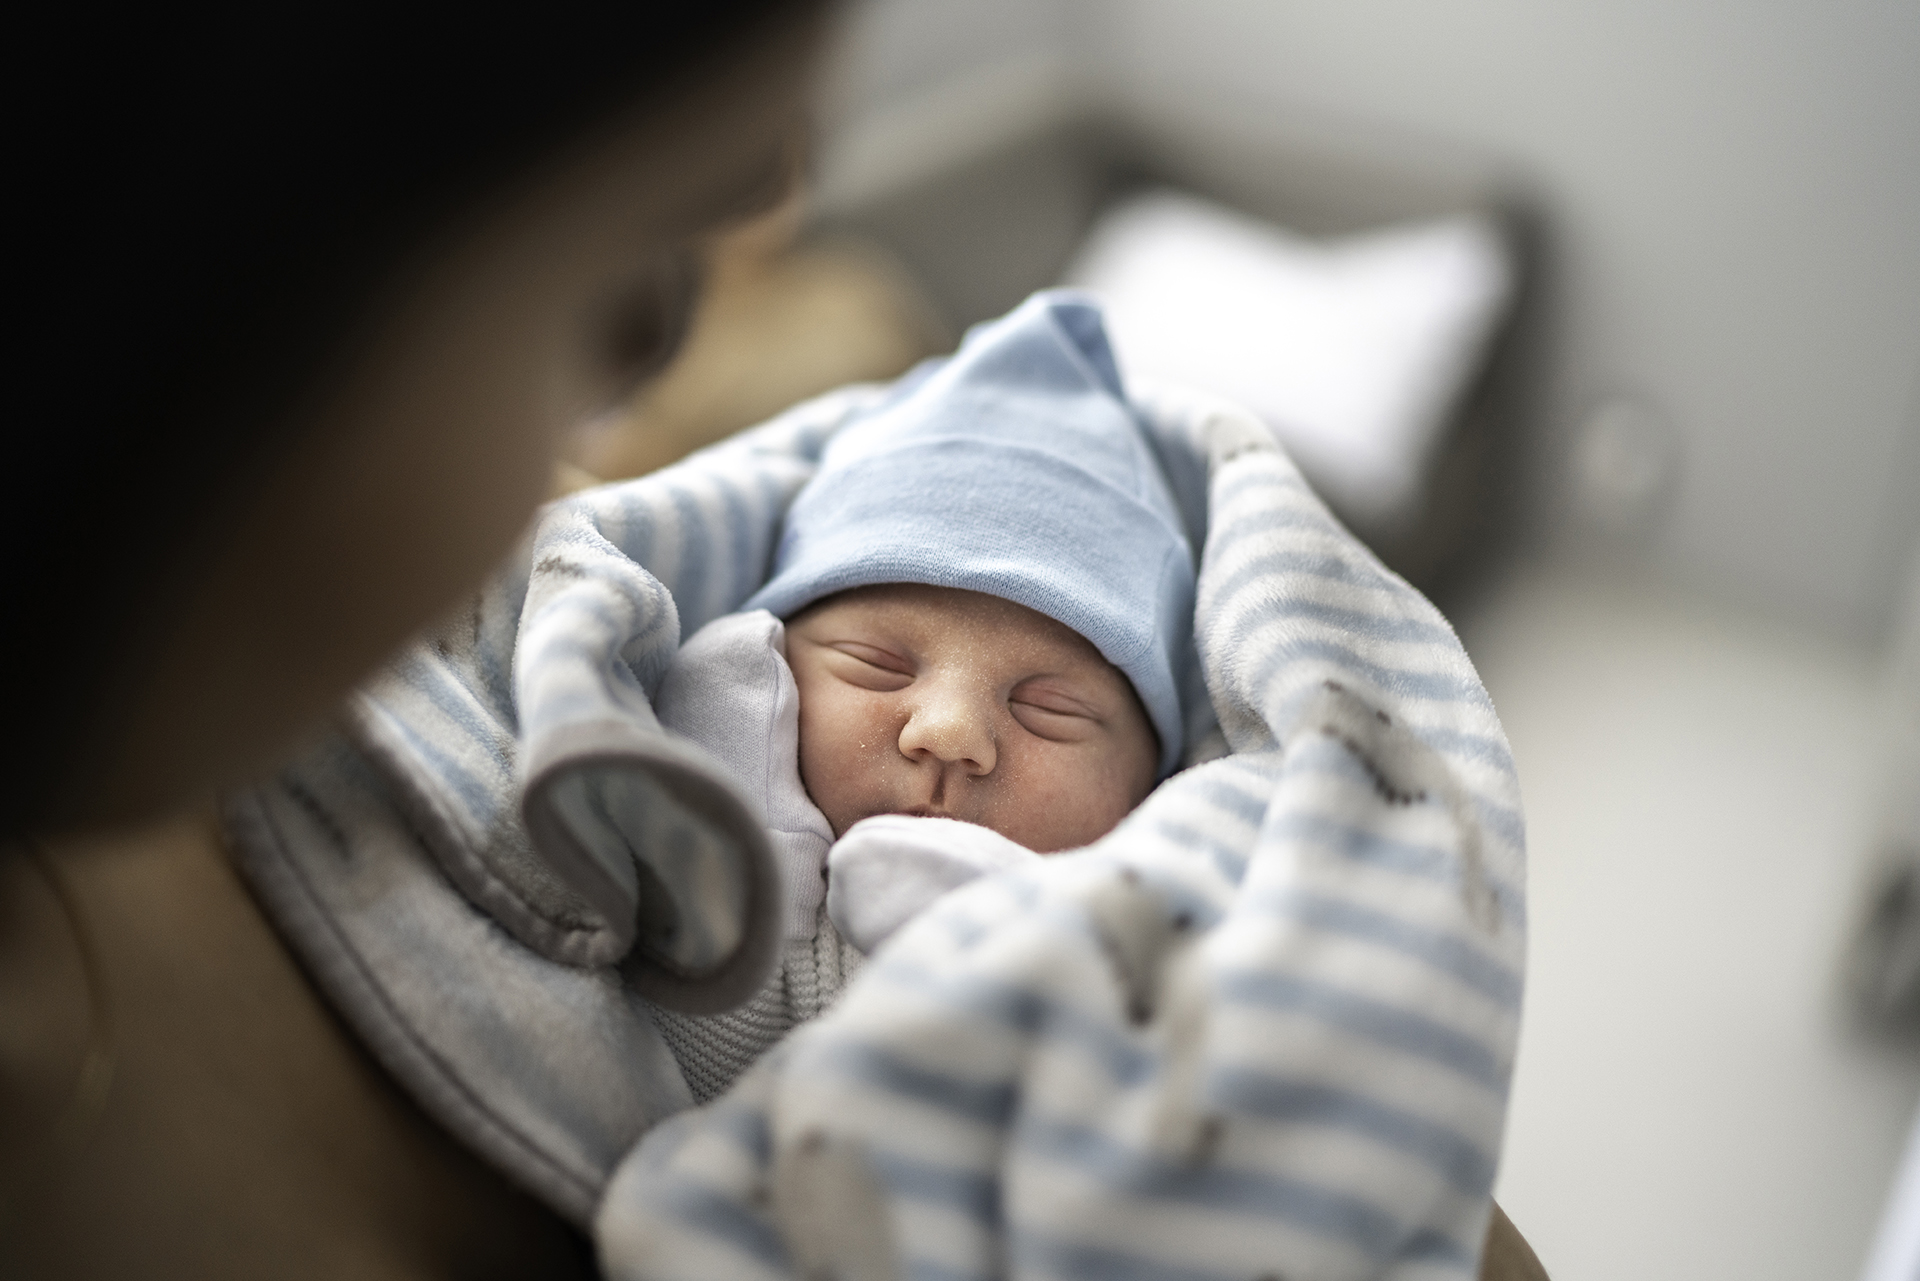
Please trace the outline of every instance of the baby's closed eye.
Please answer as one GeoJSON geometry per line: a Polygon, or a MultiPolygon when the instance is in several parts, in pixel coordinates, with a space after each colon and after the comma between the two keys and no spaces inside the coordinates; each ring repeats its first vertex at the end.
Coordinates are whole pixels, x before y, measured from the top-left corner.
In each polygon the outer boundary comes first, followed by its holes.
{"type": "Polygon", "coordinates": [[[1080,737],[1102,724],[1106,720],[1097,707],[1065,690],[1048,685],[1029,685],[1016,686],[1009,699],[1009,706],[1016,720],[1030,732],[1044,738],[1059,739],[1080,737]]]}
{"type": "Polygon", "coordinates": [[[885,649],[858,641],[843,640],[827,643],[824,647],[830,668],[839,678],[862,688],[888,692],[902,689],[913,680],[913,665],[904,657],[885,649]]]}

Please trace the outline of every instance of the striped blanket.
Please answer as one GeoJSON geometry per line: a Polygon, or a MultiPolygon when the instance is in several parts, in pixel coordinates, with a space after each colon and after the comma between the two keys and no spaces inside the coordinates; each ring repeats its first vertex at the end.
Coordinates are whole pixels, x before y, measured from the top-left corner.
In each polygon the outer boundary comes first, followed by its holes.
{"type": "Polygon", "coordinates": [[[1198,664],[1184,688],[1191,762],[1096,846],[977,882],[941,900],[883,945],[830,1011],[794,1032],[723,1096],[696,1109],[645,1000],[693,1011],[739,999],[772,964],[779,915],[750,889],[772,864],[765,840],[698,760],[652,722],[649,701],[680,639],[748,598],[766,571],[781,515],[834,431],[877,393],[857,388],[810,403],[650,477],[581,494],[548,508],[523,552],[473,604],[356,698],[348,730],[227,807],[237,853],[264,906],[362,1040],[440,1121],[565,1213],[593,1223],[608,1274],[621,1278],[840,1277],[1400,1278],[1474,1275],[1487,1224],[1517,1030],[1524,945],[1523,837],[1515,770],[1491,703],[1445,619],[1336,524],[1259,422],[1187,392],[1134,391],[1202,559],[1196,620],[1198,664]],[[566,762],[641,761],[644,788],[622,802],[649,840],[733,869],[674,906],[693,926],[651,952],[633,867],[586,842],[561,861],[519,818],[527,782],[566,762]],[[672,974],[739,947],[741,928],[768,941],[724,976],[725,1002],[673,983],[672,974]]]}
{"type": "Polygon", "coordinates": [[[1231,753],[1173,776],[1115,831],[1088,850],[974,884],[942,900],[880,950],[833,1011],[794,1033],[724,1097],[653,1130],[622,1165],[596,1219],[604,1264],[614,1277],[1095,1277],[1208,1279],[1473,1276],[1486,1229],[1519,1014],[1524,933],[1522,825],[1513,764],[1489,699],[1444,618],[1336,525],[1262,426],[1232,409],[1179,394],[1137,395],[1205,545],[1195,630],[1207,690],[1194,719],[1216,713],[1231,753]]]}

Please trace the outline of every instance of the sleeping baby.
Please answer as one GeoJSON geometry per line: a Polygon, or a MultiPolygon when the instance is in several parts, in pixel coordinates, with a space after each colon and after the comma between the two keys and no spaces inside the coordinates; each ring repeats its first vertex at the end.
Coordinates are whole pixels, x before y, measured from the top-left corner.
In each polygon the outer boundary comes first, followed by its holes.
{"type": "Polygon", "coordinates": [[[698,1097],[714,1096],[781,1034],[828,1004],[864,956],[941,893],[982,874],[1092,842],[1113,828],[1181,760],[1181,716],[1173,674],[1191,637],[1194,557],[1152,445],[1127,402],[1095,305],[1076,295],[1051,291],[971,333],[955,357],[912,374],[827,445],[817,473],[789,508],[770,580],[736,613],[710,623],[683,646],[655,701],[662,724],[708,749],[764,808],[787,887],[786,948],[780,972],[749,1006],[721,1016],[655,1015],[698,1097]]]}

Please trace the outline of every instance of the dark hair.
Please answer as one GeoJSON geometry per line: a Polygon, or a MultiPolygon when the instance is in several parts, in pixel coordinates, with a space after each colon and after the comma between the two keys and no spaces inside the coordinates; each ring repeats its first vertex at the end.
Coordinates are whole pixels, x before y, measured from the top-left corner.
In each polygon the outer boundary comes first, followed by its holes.
{"type": "Polygon", "coordinates": [[[349,6],[248,6],[211,12],[171,6],[141,15],[62,8],[14,37],[45,94],[15,116],[28,141],[14,174],[17,244],[34,258],[15,303],[27,339],[9,435],[0,596],[9,619],[11,741],[25,749],[0,784],[0,832],[19,832],[46,800],[83,728],[86,701],[110,660],[135,661],[140,638],[123,638],[126,618],[141,616],[156,583],[222,491],[272,447],[299,392],[338,348],[380,284],[460,211],[617,110],[699,78],[719,56],[784,13],[821,7],[806,0],[641,1],[608,6],[361,9],[349,6]]]}

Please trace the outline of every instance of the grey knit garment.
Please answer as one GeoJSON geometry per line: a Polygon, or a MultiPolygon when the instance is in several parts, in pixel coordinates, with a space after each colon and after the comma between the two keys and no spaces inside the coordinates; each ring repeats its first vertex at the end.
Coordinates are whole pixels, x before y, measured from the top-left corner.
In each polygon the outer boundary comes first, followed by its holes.
{"type": "Polygon", "coordinates": [[[818,913],[816,934],[810,939],[790,938],[785,941],[782,964],[765,986],[746,1005],[720,1015],[688,1015],[653,1006],[654,1020],[698,1102],[703,1103],[723,1093],[756,1060],[795,1027],[817,1016],[834,1003],[863,963],[865,957],[841,937],[827,918],[824,903],[818,913]]]}

